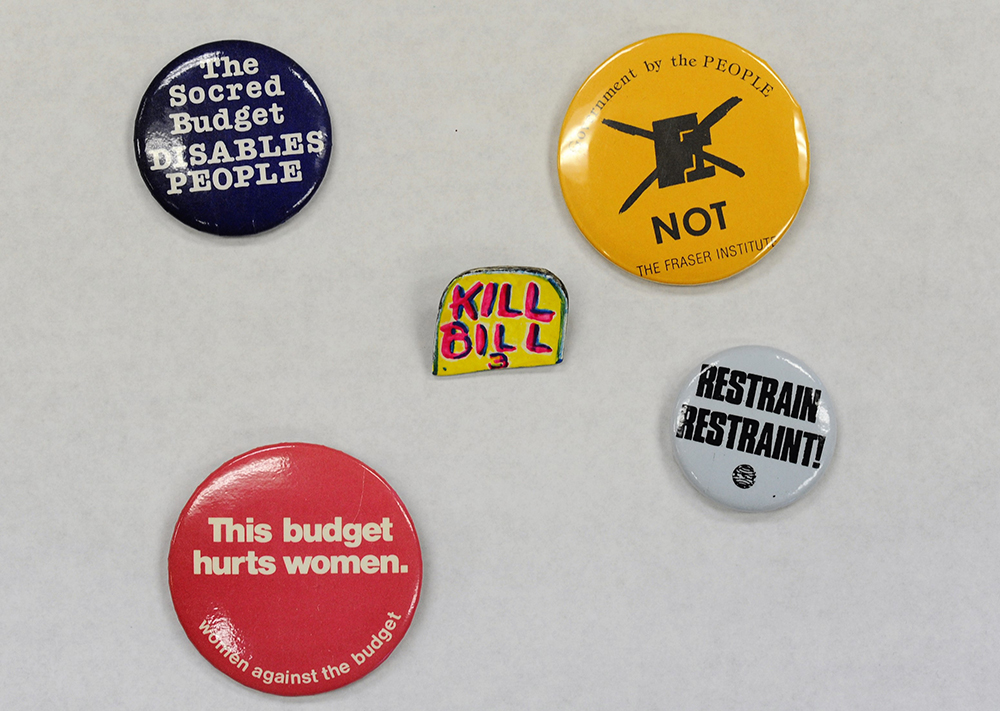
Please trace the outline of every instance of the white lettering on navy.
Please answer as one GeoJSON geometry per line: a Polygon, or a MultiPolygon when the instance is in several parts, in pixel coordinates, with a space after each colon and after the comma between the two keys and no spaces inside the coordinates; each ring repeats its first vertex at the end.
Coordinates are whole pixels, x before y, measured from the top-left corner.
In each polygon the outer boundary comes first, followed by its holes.
{"type": "Polygon", "coordinates": [[[273,129],[268,134],[230,140],[198,141],[196,137],[221,131],[255,132],[265,127],[276,127],[286,122],[284,108],[277,99],[286,95],[280,74],[271,74],[265,81],[247,80],[260,72],[259,61],[252,56],[241,61],[222,55],[203,59],[199,64],[207,85],[174,84],[168,88],[169,107],[188,110],[169,113],[170,135],[195,138],[195,142],[172,145],[168,148],[147,146],[146,153],[150,171],[162,172],[167,182],[167,195],[178,195],[187,192],[220,191],[303,181],[301,159],[271,161],[267,159],[307,154],[322,154],[326,149],[326,135],[321,130],[282,133],[273,129]],[[254,106],[252,102],[263,98],[264,105],[254,106]],[[201,114],[198,108],[204,106],[210,110],[201,114]],[[200,166],[220,166],[215,168],[200,168],[200,166]]]}

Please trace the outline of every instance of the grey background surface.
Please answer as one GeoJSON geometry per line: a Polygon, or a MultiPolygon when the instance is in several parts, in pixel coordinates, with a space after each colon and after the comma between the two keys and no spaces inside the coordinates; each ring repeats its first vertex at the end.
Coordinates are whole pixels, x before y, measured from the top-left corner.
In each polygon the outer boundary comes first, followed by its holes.
{"type": "Polygon", "coordinates": [[[998,212],[999,8],[993,2],[564,2],[536,3],[48,2],[0,4],[0,484],[0,707],[20,708],[375,708],[994,709],[1000,706],[998,476],[998,212]],[[195,487],[222,462],[255,446],[303,440],[339,448],[370,464],[399,491],[419,528],[426,567],[422,600],[409,635],[384,665],[357,684],[319,697],[289,701],[245,689],[213,669],[189,644],[173,614],[166,579],[166,552],[176,516],[195,487]],[[560,196],[554,158],[562,116],[578,86],[605,57],[645,36],[684,31],[720,35],[765,58],[803,105],[812,151],[812,185],[792,231],[758,266],[718,285],[676,289],[642,281],[613,267],[580,236],[560,196]],[[183,50],[220,38],[254,39],[289,54],[315,78],[330,107],[336,140],[330,171],[316,198],[288,224],[253,239],[219,240],[187,229],[158,207],[140,180],[129,143],[137,104],[151,77],[183,50]],[[713,506],[686,484],[663,433],[683,376],[706,355],[749,342],[793,352],[820,374],[838,407],[841,441],[828,475],[804,500],[770,515],[744,515],[713,506]],[[558,367],[444,379],[430,375],[436,305],[448,280],[466,269],[508,263],[545,267],[565,281],[572,301],[564,363],[558,367]]]}

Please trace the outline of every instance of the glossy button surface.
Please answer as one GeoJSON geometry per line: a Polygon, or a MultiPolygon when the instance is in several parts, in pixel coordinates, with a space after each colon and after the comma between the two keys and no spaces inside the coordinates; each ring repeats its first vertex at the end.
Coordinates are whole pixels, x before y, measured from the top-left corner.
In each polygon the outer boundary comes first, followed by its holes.
{"type": "Polygon", "coordinates": [[[732,43],[704,35],[676,34],[654,37],[627,47],[604,62],[583,84],[567,111],[560,137],[558,167],[563,196],[577,225],[593,246],[619,267],[645,279],[672,284],[698,284],[724,279],[755,263],[780,240],[797,214],[809,182],[809,156],[807,136],[801,109],[783,83],[761,59],[732,43]]]}
{"type": "Polygon", "coordinates": [[[135,124],[135,152],[141,176],[156,200],[172,215],[192,227],[213,234],[231,236],[248,235],[274,228],[299,211],[316,191],[325,174],[331,152],[331,124],[324,98],[308,74],[288,56],[261,44],[230,39],[203,45],[178,56],[155,77],[141,100],[135,124]]]}
{"type": "Polygon", "coordinates": [[[440,376],[461,374],[479,371],[552,365],[562,362],[568,303],[568,296],[562,281],[549,271],[537,268],[502,266],[470,270],[454,278],[443,293],[439,306],[433,373],[440,376]]]}
{"type": "Polygon", "coordinates": [[[827,391],[818,377],[806,365],[786,353],[762,345],[731,348],[703,361],[684,383],[670,425],[676,458],[689,481],[701,492],[722,505],[745,511],[768,511],[792,504],[812,488],[825,472],[835,451],[838,424],[827,391]]]}
{"type": "Polygon", "coordinates": [[[176,613],[191,642],[210,663],[240,683],[268,693],[290,696],[313,694],[337,688],[361,678],[383,662],[407,632],[418,601],[422,577],[422,560],[415,528],[401,500],[378,474],[345,453],[312,444],[281,444],[250,451],[224,464],[199,486],[179,516],[169,551],[169,582],[176,613]]]}

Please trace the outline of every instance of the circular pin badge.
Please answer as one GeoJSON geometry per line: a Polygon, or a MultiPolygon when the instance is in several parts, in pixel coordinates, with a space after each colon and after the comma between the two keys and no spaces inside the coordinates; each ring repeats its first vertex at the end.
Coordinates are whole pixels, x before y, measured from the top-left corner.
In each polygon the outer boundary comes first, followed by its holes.
{"type": "Polygon", "coordinates": [[[672,423],[672,435],[676,457],[687,478],[700,492],[719,503],[742,511],[767,511],[787,506],[800,498],[818,482],[833,456],[837,435],[836,417],[822,382],[808,367],[788,354],[769,347],[749,346],[728,349],[706,360],[686,380],[676,406],[672,423]]]}
{"type": "Polygon", "coordinates": [[[795,218],[808,186],[809,166],[808,142],[801,109],[783,83],[763,61],[733,43],[696,33],[656,36],[625,48],[604,62],[582,85],[566,113],[559,144],[558,168],[563,195],[576,224],[594,247],[617,266],[643,278],[669,284],[700,284],[724,279],[754,264],[778,242],[795,218]]]}
{"type": "Polygon", "coordinates": [[[198,487],[180,515],[169,550],[169,584],[176,613],[191,642],[211,664],[240,683],[261,691],[289,697],[330,691],[365,676],[386,659],[407,632],[418,601],[422,576],[422,559],[416,532],[404,504],[386,482],[366,465],[339,451],[311,444],[281,444],[254,450],[225,463],[198,487]]]}
{"type": "Polygon", "coordinates": [[[331,148],[331,122],[324,99],[309,75],[289,57],[262,44],[230,39],[199,46],[175,58],[153,80],[142,99],[136,119],[134,136],[136,157],[142,178],[157,201],[171,214],[192,228],[223,236],[249,235],[271,229],[298,212],[316,191],[326,172],[331,148]]]}

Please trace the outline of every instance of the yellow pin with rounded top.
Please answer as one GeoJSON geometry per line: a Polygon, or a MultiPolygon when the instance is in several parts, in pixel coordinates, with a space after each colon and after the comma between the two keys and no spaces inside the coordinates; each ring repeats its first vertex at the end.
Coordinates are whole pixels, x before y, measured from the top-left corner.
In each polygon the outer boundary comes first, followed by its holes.
{"type": "Polygon", "coordinates": [[[640,277],[668,284],[700,284],[724,279],[750,266],[772,249],[795,219],[809,183],[808,141],[801,109],[784,84],[762,60],[731,42],[704,35],[672,34],[646,39],[623,49],[601,65],[580,88],[567,111],[560,136],[558,167],[563,196],[575,221],[590,243],[616,265],[640,277]]]}

